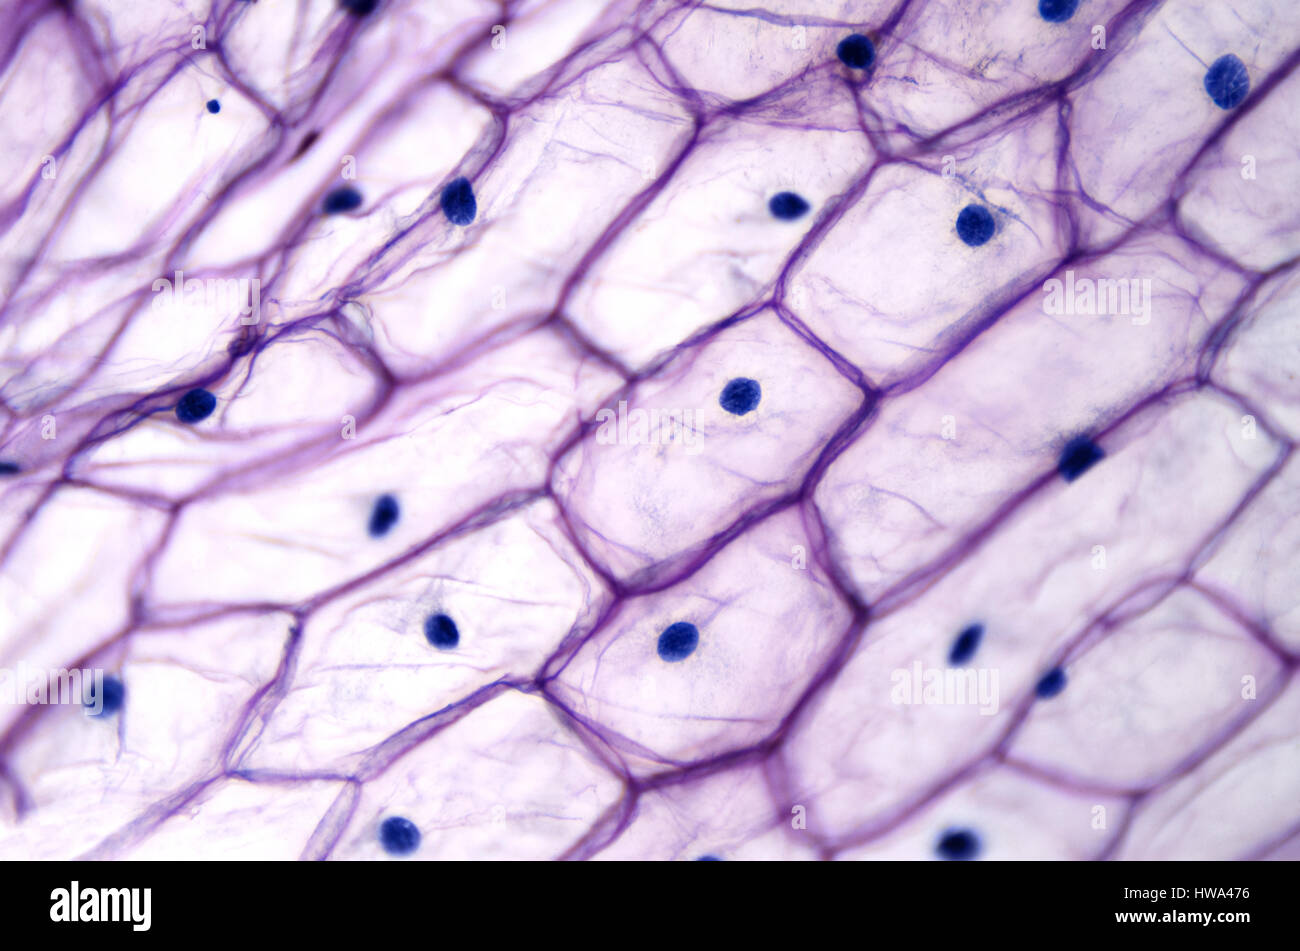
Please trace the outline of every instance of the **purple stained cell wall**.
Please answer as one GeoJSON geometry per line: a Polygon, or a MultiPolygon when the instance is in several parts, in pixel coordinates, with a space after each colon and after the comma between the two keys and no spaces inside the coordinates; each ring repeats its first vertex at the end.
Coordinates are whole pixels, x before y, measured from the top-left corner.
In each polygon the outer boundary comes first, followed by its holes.
{"type": "Polygon", "coordinates": [[[32,2],[11,5],[0,69],[3,302],[0,313],[0,858],[1229,859],[1300,858],[1300,384],[1300,108],[1300,26],[1289,0],[722,3],[226,2],[32,2]]]}

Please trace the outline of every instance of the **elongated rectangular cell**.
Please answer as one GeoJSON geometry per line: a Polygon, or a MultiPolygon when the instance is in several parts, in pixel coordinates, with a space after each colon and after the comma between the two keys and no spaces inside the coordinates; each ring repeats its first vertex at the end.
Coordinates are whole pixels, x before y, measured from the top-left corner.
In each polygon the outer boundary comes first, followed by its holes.
{"type": "Polygon", "coordinates": [[[381,0],[189,4],[24,4],[0,64],[0,190],[6,215],[0,311],[0,858],[769,860],[1258,859],[1300,855],[1300,412],[1297,249],[1300,25],[1288,0],[944,0],[805,4],[637,2],[495,4],[381,0]]]}

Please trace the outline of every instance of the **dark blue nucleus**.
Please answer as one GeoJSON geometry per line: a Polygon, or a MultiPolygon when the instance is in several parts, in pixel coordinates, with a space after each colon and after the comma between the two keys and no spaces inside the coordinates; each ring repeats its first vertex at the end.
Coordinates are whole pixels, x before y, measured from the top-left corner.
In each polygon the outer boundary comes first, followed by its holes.
{"type": "Polygon", "coordinates": [[[104,675],[102,685],[102,692],[93,682],[84,701],[85,707],[93,711],[96,706],[100,706],[99,713],[91,713],[95,716],[111,716],[116,713],[122,708],[125,698],[125,686],[121,680],[111,675],[104,675]]]}
{"type": "Polygon", "coordinates": [[[379,834],[380,844],[389,855],[409,855],[419,847],[421,839],[420,831],[410,820],[399,816],[393,816],[384,820],[380,827],[379,834]]]}
{"type": "Polygon", "coordinates": [[[948,660],[952,664],[961,664],[971,659],[976,652],[981,642],[984,631],[982,624],[971,624],[961,631],[951,647],[948,660]]]}
{"type": "Polygon", "coordinates": [[[368,531],[371,537],[381,537],[387,533],[398,520],[400,513],[399,505],[395,497],[389,494],[384,494],[377,499],[373,507],[368,527],[368,531]]]}
{"type": "Polygon", "coordinates": [[[339,0],[339,6],[356,17],[367,16],[375,10],[378,4],[378,0],[339,0]]]}
{"type": "Polygon", "coordinates": [[[693,653],[699,643],[699,633],[695,625],[687,622],[675,622],[665,629],[659,637],[657,647],[659,657],[666,662],[675,662],[682,661],[693,653]]]}
{"type": "Polygon", "coordinates": [[[995,226],[993,217],[987,208],[976,204],[969,204],[961,210],[956,220],[956,231],[959,238],[968,246],[977,247],[987,243],[994,234],[995,226]]]}
{"type": "Polygon", "coordinates": [[[949,860],[967,860],[974,859],[980,852],[980,843],[978,835],[970,829],[947,829],[940,837],[936,845],[936,852],[941,858],[949,860]]]}
{"type": "Polygon", "coordinates": [[[443,190],[440,197],[441,208],[448,219],[455,225],[466,226],[474,221],[477,211],[477,202],[471,184],[467,178],[459,177],[448,184],[443,190]]]}
{"type": "Polygon", "coordinates": [[[429,643],[438,648],[445,650],[455,648],[459,642],[459,632],[456,624],[448,615],[440,613],[427,618],[424,626],[425,636],[429,643]]]}
{"type": "Polygon", "coordinates": [[[1248,94],[1250,85],[1248,72],[1243,62],[1234,54],[1225,54],[1214,61],[1207,71],[1204,78],[1204,88],[1215,105],[1224,110],[1229,110],[1239,106],[1248,94]]]}
{"type": "Polygon", "coordinates": [[[697,857],[696,861],[722,861],[721,857],[711,854],[705,854],[697,857]]]}
{"type": "Polygon", "coordinates": [[[221,106],[219,101],[215,99],[211,99],[206,104],[207,112],[214,114],[219,113],[221,106]]]}
{"type": "Polygon", "coordinates": [[[324,198],[321,206],[323,213],[328,214],[342,213],[353,210],[361,206],[363,199],[361,193],[355,188],[351,186],[340,186],[327,194],[324,198]]]}
{"type": "Polygon", "coordinates": [[[202,388],[195,388],[183,395],[175,409],[175,414],[180,421],[187,424],[192,424],[204,420],[214,411],[216,404],[216,397],[210,392],[202,388]]]}
{"type": "Polygon", "coordinates": [[[783,191],[773,196],[769,201],[769,210],[773,217],[787,221],[798,219],[809,211],[810,205],[805,199],[796,193],[788,191],[783,191]]]}
{"type": "Polygon", "coordinates": [[[726,411],[734,415],[743,415],[752,411],[757,407],[761,399],[761,386],[757,381],[747,378],[734,378],[725,385],[719,398],[719,404],[726,411]]]}
{"type": "Polygon", "coordinates": [[[838,57],[843,64],[851,69],[864,70],[870,68],[874,62],[876,54],[874,45],[868,37],[855,33],[844,38],[838,43],[836,51],[838,57]]]}
{"type": "Polygon", "coordinates": [[[1052,23],[1059,23],[1067,21],[1072,18],[1079,4],[1079,0],[1039,0],[1038,5],[1039,16],[1045,21],[1052,23]]]}
{"type": "Polygon", "coordinates": [[[18,474],[22,471],[20,465],[15,462],[7,460],[0,460],[0,476],[6,476],[18,474]]]}
{"type": "Polygon", "coordinates": [[[1104,451],[1087,436],[1077,436],[1068,441],[1060,455],[1057,466],[1059,474],[1067,482],[1072,482],[1084,473],[1104,457],[1104,451]]]}
{"type": "Polygon", "coordinates": [[[1046,699],[1056,696],[1064,690],[1067,680],[1065,672],[1059,667],[1053,669],[1042,676],[1035,686],[1035,693],[1039,698],[1046,699]]]}

